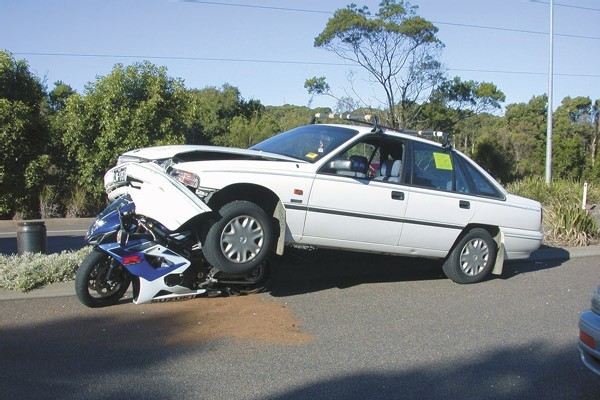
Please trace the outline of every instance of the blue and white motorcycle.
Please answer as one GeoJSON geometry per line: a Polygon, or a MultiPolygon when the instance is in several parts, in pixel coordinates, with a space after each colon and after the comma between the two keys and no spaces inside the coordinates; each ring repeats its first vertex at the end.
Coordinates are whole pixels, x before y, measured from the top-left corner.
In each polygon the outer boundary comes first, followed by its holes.
{"type": "Polygon", "coordinates": [[[254,293],[263,290],[270,273],[271,251],[274,225],[262,209],[247,201],[232,201],[215,212],[198,212],[197,208],[203,206],[190,191],[190,196],[176,196],[179,200],[169,197],[166,188],[177,189],[179,184],[153,164],[143,164],[129,164],[109,171],[110,177],[105,177],[105,182],[115,182],[123,191],[97,218],[88,230],[85,241],[94,248],[83,261],[76,274],[76,292],[80,302],[89,307],[103,307],[118,303],[132,284],[135,304],[187,299],[201,295],[242,294],[254,293]],[[236,238],[231,247],[229,263],[209,262],[201,243],[210,244],[211,240],[225,247],[230,236],[236,238]],[[119,179],[131,180],[133,176],[141,180],[135,184],[119,185],[119,179]],[[164,216],[163,223],[147,215],[164,216]],[[188,215],[199,215],[190,220],[188,215]]]}

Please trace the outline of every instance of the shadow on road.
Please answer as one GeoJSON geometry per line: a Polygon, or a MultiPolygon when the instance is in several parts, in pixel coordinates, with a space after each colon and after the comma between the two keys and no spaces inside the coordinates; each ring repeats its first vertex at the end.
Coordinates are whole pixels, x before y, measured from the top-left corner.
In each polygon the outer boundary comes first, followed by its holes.
{"type": "MultiPolygon", "coordinates": [[[[175,320],[166,315],[148,317],[138,311],[133,313],[134,305],[111,308],[110,312],[103,310],[94,310],[94,315],[87,317],[75,316],[71,310],[65,310],[65,317],[27,326],[11,327],[1,324],[0,335],[0,367],[2,371],[2,397],[17,399],[64,399],[79,398],[98,399],[121,398],[144,398],[149,399],[170,398],[173,393],[165,385],[164,381],[147,381],[145,385],[135,384],[134,376],[141,370],[160,369],[161,362],[178,357],[180,349],[164,345],[167,339],[178,327],[175,320]],[[108,374],[113,378],[102,383],[108,374]]],[[[49,310],[53,308],[51,304],[65,300],[59,299],[48,299],[49,310]]]]}
{"type": "MultiPolygon", "coordinates": [[[[323,249],[309,249],[287,248],[284,256],[280,258],[274,267],[274,277],[270,286],[270,293],[274,296],[288,296],[309,293],[334,288],[346,288],[371,283],[421,281],[427,281],[441,279],[447,279],[442,270],[442,260],[408,257],[390,256],[367,253],[360,253],[323,249]]],[[[550,259],[535,258],[524,260],[505,262],[502,276],[491,275],[485,280],[501,279],[506,280],[522,274],[558,267],[571,258],[568,251],[558,248],[553,248],[550,259]]]]}
{"type": "Polygon", "coordinates": [[[319,291],[334,288],[346,288],[367,283],[432,280],[445,278],[442,271],[440,262],[434,260],[341,251],[322,249],[307,250],[292,248],[286,249],[286,253],[274,266],[274,277],[269,292],[274,296],[289,296],[319,291]]]}
{"type": "MultiPolygon", "coordinates": [[[[305,367],[301,359],[290,360],[290,382],[286,385],[271,382],[271,352],[286,356],[285,346],[263,346],[248,352],[246,343],[227,340],[196,340],[192,343],[174,342],[170,339],[195,320],[177,318],[185,309],[172,310],[166,305],[150,307],[125,306],[94,310],[92,315],[81,315],[72,303],[65,304],[63,299],[47,299],[47,310],[30,311],[37,317],[36,323],[0,324],[0,362],[3,399],[107,399],[116,398],[145,399],[186,398],[251,398],[291,400],[296,399],[434,399],[597,399],[600,381],[579,363],[575,342],[562,346],[551,346],[539,341],[523,341],[521,345],[492,347],[476,354],[443,352],[435,362],[400,363],[396,368],[388,363],[379,367],[355,365],[340,365],[335,371],[313,366],[318,370],[299,372],[305,367]],[[223,369],[212,364],[221,359],[229,360],[227,379],[223,379],[223,369]],[[58,309],[63,306],[62,317],[43,316],[58,309]],[[257,390],[262,394],[258,397],[244,396],[257,390]]],[[[316,351],[309,343],[305,351],[316,351]]]]}
{"type": "Polygon", "coordinates": [[[439,361],[429,366],[420,366],[404,370],[365,371],[314,382],[265,399],[276,400],[329,399],[477,399],[569,399],[587,400],[597,399],[600,382],[593,374],[582,367],[578,360],[575,346],[568,346],[558,349],[550,349],[542,343],[533,342],[518,347],[492,349],[487,353],[468,356],[454,361],[442,355],[439,361]],[[567,375],[576,379],[565,379],[567,375]]]}

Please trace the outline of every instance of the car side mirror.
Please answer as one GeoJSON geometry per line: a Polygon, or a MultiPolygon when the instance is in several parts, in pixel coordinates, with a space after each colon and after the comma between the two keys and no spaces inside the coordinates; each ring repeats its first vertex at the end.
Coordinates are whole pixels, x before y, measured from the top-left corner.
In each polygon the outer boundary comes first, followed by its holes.
{"type": "Polygon", "coordinates": [[[354,172],[353,165],[353,163],[349,160],[343,160],[339,159],[337,160],[331,161],[328,165],[328,170],[337,171],[343,171],[354,172]]]}

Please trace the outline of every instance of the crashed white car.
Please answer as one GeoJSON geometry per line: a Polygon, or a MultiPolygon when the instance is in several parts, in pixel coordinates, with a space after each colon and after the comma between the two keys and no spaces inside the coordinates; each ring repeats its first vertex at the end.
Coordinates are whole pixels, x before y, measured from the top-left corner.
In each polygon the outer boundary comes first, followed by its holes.
{"type": "Polygon", "coordinates": [[[237,272],[250,269],[272,252],[283,254],[286,245],[301,245],[355,251],[441,259],[445,275],[457,283],[472,283],[480,281],[490,273],[501,274],[504,260],[527,258],[542,242],[542,208],[539,202],[511,194],[472,160],[450,146],[446,137],[443,144],[423,138],[422,132],[398,132],[374,124],[356,125],[337,124],[310,124],[279,134],[246,150],[211,146],[163,146],[134,150],[121,155],[118,165],[105,174],[105,188],[111,200],[126,193],[132,196],[137,212],[157,220],[173,232],[184,225],[209,223],[199,244],[207,260],[218,269],[237,272]],[[219,215],[218,219],[202,218],[202,215],[219,215]]]}

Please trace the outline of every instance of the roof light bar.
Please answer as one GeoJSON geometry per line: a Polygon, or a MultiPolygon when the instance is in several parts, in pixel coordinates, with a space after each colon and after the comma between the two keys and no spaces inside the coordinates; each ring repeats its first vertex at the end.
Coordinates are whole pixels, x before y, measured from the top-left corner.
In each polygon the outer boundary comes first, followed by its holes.
{"type": "Polygon", "coordinates": [[[345,114],[336,114],[316,113],[312,118],[310,123],[315,124],[317,119],[338,119],[350,121],[360,123],[365,123],[373,126],[372,133],[382,133],[382,130],[378,122],[377,116],[371,115],[345,114]]]}
{"type": "Polygon", "coordinates": [[[315,119],[321,119],[319,118],[328,119],[338,119],[354,121],[359,121],[369,123],[377,119],[377,117],[370,115],[346,114],[338,114],[328,113],[330,114],[322,113],[316,113],[314,116],[315,119]]]}

